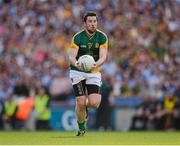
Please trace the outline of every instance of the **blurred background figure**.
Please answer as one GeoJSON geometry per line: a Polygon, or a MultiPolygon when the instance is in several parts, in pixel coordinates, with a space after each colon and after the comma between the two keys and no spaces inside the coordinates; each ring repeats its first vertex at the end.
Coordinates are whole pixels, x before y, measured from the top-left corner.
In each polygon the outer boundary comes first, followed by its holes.
{"type": "Polygon", "coordinates": [[[55,76],[54,77],[52,80],[49,91],[50,91],[51,99],[53,101],[58,101],[65,102],[69,99],[67,98],[73,94],[71,83],[68,77],[63,74],[65,73],[61,72],[59,73],[55,76]]]}
{"type": "Polygon", "coordinates": [[[5,102],[4,113],[3,118],[5,126],[5,129],[9,130],[13,130],[17,129],[17,120],[15,114],[16,116],[17,108],[17,104],[15,100],[11,94],[9,96],[8,94],[7,100],[5,102]]]}
{"type": "Polygon", "coordinates": [[[180,102],[178,101],[174,110],[174,120],[173,125],[174,123],[173,127],[174,125],[175,129],[180,130],[180,123],[179,125],[180,119],[180,102]]]}
{"type": "Polygon", "coordinates": [[[47,95],[44,87],[39,87],[37,92],[37,95],[35,97],[35,105],[36,121],[36,129],[39,130],[48,130],[50,129],[49,122],[49,121],[51,117],[51,112],[49,106],[49,96],[47,95]]]}
{"type": "Polygon", "coordinates": [[[83,27],[81,19],[85,12],[91,10],[97,12],[99,18],[98,25],[99,29],[104,31],[108,35],[109,43],[109,51],[108,58],[102,68],[106,77],[102,88],[105,99],[102,103],[103,110],[90,113],[94,122],[89,128],[94,129],[102,126],[95,117],[97,112],[97,118],[102,115],[107,112],[106,116],[111,115],[111,126],[116,130],[131,129],[137,129],[154,130],[158,129],[165,130],[173,130],[180,129],[180,50],[179,29],[180,31],[179,18],[179,8],[180,4],[179,0],[74,0],[0,0],[0,102],[4,106],[3,117],[0,113],[0,122],[2,116],[4,125],[3,130],[10,124],[13,129],[14,125],[8,119],[13,116],[19,125],[18,129],[29,129],[28,125],[32,130],[34,117],[33,108],[36,99],[36,88],[43,86],[47,92],[48,102],[44,102],[42,107],[46,107],[48,116],[44,119],[57,124],[49,124],[53,130],[75,130],[73,109],[75,104],[75,98],[68,77],[68,67],[67,50],[71,41],[72,36],[83,27]],[[19,118],[24,105],[30,97],[35,101],[27,109],[26,119],[19,118]],[[13,98],[12,106],[8,106],[10,94],[13,98]],[[51,112],[51,117],[49,114],[49,109],[51,112]],[[49,105],[47,109],[46,105],[49,105]]]}
{"type": "Polygon", "coordinates": [[[4,105],[2,101],[0,99],[0,130],[2,130],[4,128],[3,123],[3,117],[4,109],[4,105]]]}
{"type": "Polygon", "coordinates": [[[101,91],[102,96],[102,100],[98,109],[97,108],[96,119],[96,125],[98,130],[112,130],[112,122],[111,124],[112,118],[112,103],[111,98],[113,98],[112,95],[112,84],[110,76],[105,72],[102,72],[102,79],[103,77],[101,91]]]}
{"type": "Polygon", "coordinates": [[[18,102],[18,106],[16,114],[16,118],[18,122],[18,129],[25,130],[31,130],[31,126],[29,125],[32,125],[28,122],[30,122],[33,110],[34,102],[35,102],[33,97],[27,97],[26,99],[22,99],[22,100],[18,102]]]}
{"type": "Polygon", "coordinates": [[[143,98],[145,99],[144,102],[139,105],[136,109],[136,111],[132,118],[132,122],[131,125],[130,130],[147,130],[147,124],[149,111],[148,107],[149,105],[149,101],[147,101],[147,98],[143,98]]]}
{"type": "Polygon", "coordinates": [[[169,92],[169,93],[165,95],[164,104],[165,115],[165,119],[164,123],[165,129],[171,129],[174,127],[173,123],[174,125],[174,121],[175,117],[174,116],[175,108],[177,104],[177,98],[174,94],[173,92],[169,92]]]}

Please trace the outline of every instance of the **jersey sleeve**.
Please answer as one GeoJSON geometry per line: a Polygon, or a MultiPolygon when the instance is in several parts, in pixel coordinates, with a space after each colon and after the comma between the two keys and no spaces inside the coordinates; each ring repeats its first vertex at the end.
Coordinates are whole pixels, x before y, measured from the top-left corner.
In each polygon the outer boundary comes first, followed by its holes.
{"type": "Polygon", "coordinates": [[[74,48],[77,49],[79,48],[79,37],[76,35],[74,35],[71,41],[70,48],[74,48]]]}
{"type": "Polygon", "coordinates": [[[100,48],[101,49],[108,49],[108,39],[106,34],[102,33],[101,35],[100,48]]]}

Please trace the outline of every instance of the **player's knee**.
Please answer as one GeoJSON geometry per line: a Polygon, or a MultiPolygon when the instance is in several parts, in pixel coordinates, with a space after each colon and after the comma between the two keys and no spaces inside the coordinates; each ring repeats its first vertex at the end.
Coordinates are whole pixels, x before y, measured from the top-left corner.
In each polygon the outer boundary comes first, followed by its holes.
{"type": "Polygon", "coordinates": [[[93,108],[98,108],[100,104],[100,102],[93,100],[92,99],[89,103],[90,107],[93,108]]]}
{"type": "Polygon", "coordinates": [[[89,95],[89,96],[88,100],[89,98],[88,103],[88,105],[92,108],[98,108],[100,104],[101,100],[101,95],[93,94],[89,95]]]}

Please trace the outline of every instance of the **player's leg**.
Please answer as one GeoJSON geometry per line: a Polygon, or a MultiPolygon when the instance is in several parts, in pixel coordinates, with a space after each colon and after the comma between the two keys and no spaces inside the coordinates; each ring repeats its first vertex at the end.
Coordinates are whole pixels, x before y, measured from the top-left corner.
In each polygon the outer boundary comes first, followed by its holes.
{"type": "Polygon", "coordinates": [[[86,98],[83,85],[83,81],[82,81],[77,84],[73,85],[74,90],[76,98],[76,111],[77,121],[79,128],[79,130],[77,136],[81,136],[84,135],[86,129],[85,125],[87,124],[85,124],[86,120],[85,122],[86,112],[86,98]]]}
{"type": "Polygon", "coordinates": [[[79,122],[81,123],[85,121],[86,111],[85,112],[86,104],[86,97],[85,95],[83,83],[85,81],[82,81],[78,83],[74,85],[73,84],[74,91],[76,98],[76,106],[75,110],[76,109],[78,123],[79,122]]]}
{"type": "Polygon", "coordinates": [[[77,120],[78,124],[81,124],[79,125],[80,127],[78,128],[81,130],[86,130],[84,129],[85,127],[80,126],[81,125],[85,122],[86,110],[85,99],[87,98],[84,96],[77,96],[76,99],[76,107],[75,111],[76,109],[77,120]]]}
{"type": "Polygon", "coordinates": [[[74,93],[76,97],[76,105],[75,109],[76,113],[77,121],[79,127],[79,131],[83,132],[82,133],[82,134],[78,132],[78,135],[76,136],[80,136],[84,134],[85,132],[85,124],[86,108],[86,104],[85,87],[85,81],[83,76],[81,72],[76,71],[72,71],[71,69],[70,73],[70,76],[72,83],[74,91],[74,93]]]}
{"type": "Polygon", "coordinates": [[[87,74],[86,87],[87,87],[88,97],[88,102],[86,103],[88,107],[94,108],[98,108],[100,104],[101,100],[100,85],[101,87],[101,74],[99,73],[90,73],[92,74],[87,74]]]}
{"type": "Polygon", "coordinates": [[[98,108],[100,104],[101,100],[101,96],[99,91],[100,89],[100,87],[96,85],[87,85],[88,96],[88,100],[87,101],[89,102],[86,102],[86,123],[88,119],[88,108],[98,108]]]}
{"type": "Polygon", "coordinates": [[[101,100],[100,87],[96,85],[90,84],[87,85],[88,95],[88,101],[87,106],[91,108],[98,108],[100,104],[101,100]]]}

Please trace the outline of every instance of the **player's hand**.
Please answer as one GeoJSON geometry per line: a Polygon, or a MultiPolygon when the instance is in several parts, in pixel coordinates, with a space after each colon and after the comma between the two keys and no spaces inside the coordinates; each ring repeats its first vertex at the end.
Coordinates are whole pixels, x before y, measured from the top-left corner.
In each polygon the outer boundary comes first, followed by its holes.
{"type": "Polygon", "coordinates": [[[75,67],[78,67],[76,68],[81,69],[81,65],[77,60],[75,63],[75,67]]]}
{"type": "Polygon", "coordinates": [[[97,66],[97,64],[95,62],[94,65],[91,69],[92,72],[97,66]]]}

